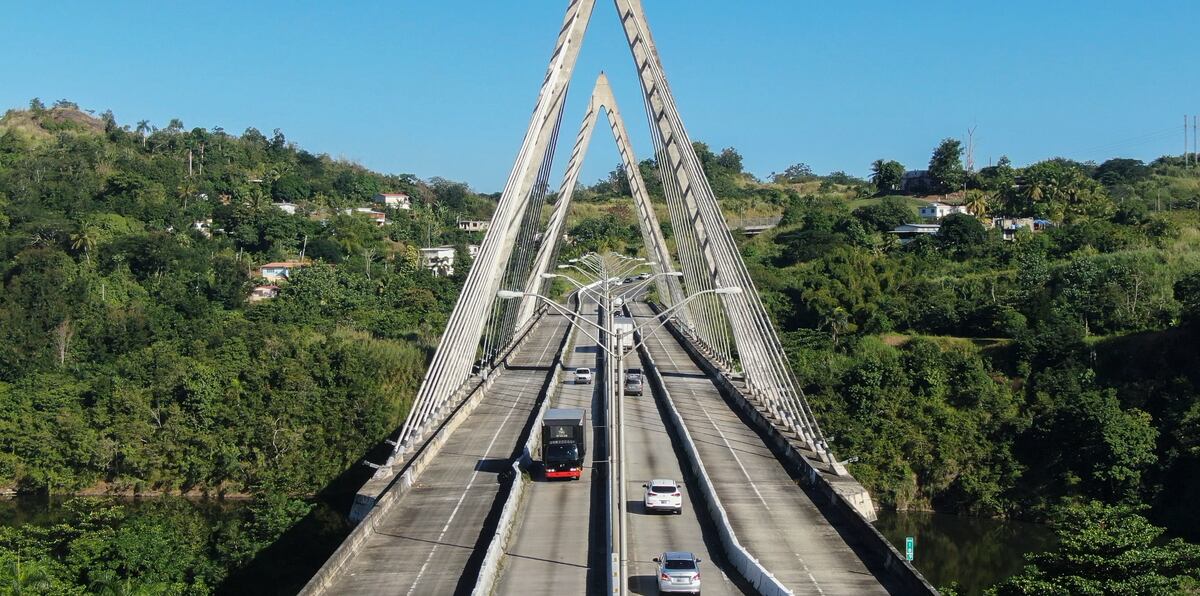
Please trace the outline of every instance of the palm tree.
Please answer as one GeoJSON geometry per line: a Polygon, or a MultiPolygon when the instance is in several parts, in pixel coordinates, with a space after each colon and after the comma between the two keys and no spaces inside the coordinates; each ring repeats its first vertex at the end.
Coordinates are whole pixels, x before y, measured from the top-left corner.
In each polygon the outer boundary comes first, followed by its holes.
{"type": "Polygon", "coordinates": [[[0,590],[7,594],[19,595],[24,594],[46,594],[52,589],[52,579],[49,573],[41,566],[34,564],[23,564],[18,556],[9,562],[0,572],[0,590]]]}
{"type": "Polygon", "coordinates": [[[98,232],[95,227],[88,225],[82,225],[77,231],[70,236],[71,244],[72,249],[83,252],[86,260],[90,263],[90,252],[94,247],[98,238],[98,232]]]}
{"type": "Polygon", "coordinates": [[[146,147],[146,141],[147,137],[146,134],[151,128],[149,120],[142,120],[138,122],[136,129],[137,133],[141,136],[144,150],[146,147]]]}
{"type": "Polygon", "coordinates": [[[965,206],[974,216],[981,219],[986,217],[989,207],[989,202],[988,197],[985,193],[979,192],[974,192],[969,195],[965,206]]]}
{"type": "Polygon", "coordinates": [[[885,175],[886,162],[882,159],[877,159],[872,164],[872,172],[870,180],[878,189],[885,175]]]}

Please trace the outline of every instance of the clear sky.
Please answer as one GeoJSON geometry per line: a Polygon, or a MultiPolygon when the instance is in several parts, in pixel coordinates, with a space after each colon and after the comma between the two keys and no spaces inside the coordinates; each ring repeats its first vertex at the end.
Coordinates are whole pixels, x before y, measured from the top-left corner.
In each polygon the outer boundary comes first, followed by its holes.
{"type": "MultiPolygon", "coordinates": [[[[685,123],[694,139],[739,149],[749,170],[761,176],[804,161],[820,173],[839,170],[866,176],[871,161],[882,156],[922,168],[940,138],[965,137],[967,128],[976,125],[976,161],[982,166],[1006,153],[1017,165],[1059,155],[1082,160],[1127,156],[1145,159],[1183,151],[1182,115],[1200,113],[1200,3],[1196,0],[1073,0],[812,2],[793,0],[644,0],[685,123]]],[[[121,124],[147,119],[161,127],[176,116],[188,126],[221,127],[237,133],[252,125],[267,134],[277,127],[306,150],[354,160],[379,171],[463,180],[480,192],[500,191],[519,146],[567,3],[563,0],[414,0],[326,2],[241,1],[167,2],[6,1],[0,18],[0,108],[23,107],[36,95],[48,103],[64,97],[98,112],[112,108],[121,124]]],[[[562,148],[568,150],[596,74],[608,71],[640,156],[650,151],[634,70],[611,2],[598,0],[566,110],[562,148]]],[[[619,161],[609,137],[597,135],[583,180],[593,182],[619,161]]]]}

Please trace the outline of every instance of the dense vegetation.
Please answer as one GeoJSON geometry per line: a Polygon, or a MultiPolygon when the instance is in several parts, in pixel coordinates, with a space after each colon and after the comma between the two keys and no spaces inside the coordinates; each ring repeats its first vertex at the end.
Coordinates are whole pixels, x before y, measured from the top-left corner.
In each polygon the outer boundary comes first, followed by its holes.
{"type": "Polygon", "coordinates": [[[104,505],[82,503],[69,528],[9,529],[0,532],[0,564],[41,569],[66,592],[102,581],[168,586],[168,593],[206,593],[309,512],[309,501],[401,421],[461,284],[466,262],[449,278],[435,277],[419,265],[417,247],[430,243],[466,244],[480,237],[456,230],[457,217],[489,217],[495,202],[453,182],[374,174],[359,166],[297,149],[277,130],[270,138],[251,128],[238,137],[219,130],[185,129],[177,119],[164,128],[120,126],[110,112],[94,119],[66,100],[49,109],[36,100],[28,111],[9,111],[0,127],[0,489],[47,494],[96,493],[248,494],[257,500],[216,536],[205,536],[185,511],[130,515],[104,505]],[[256,304],[246,302],[259,264],[302,256],[313,263],[284,283],[277,298],[256,304]],[[390,210],[385,227],[343,210],[368,204],[379,191],[406,192],[414,198],[412,211],[390,210]],[[170,556],[173,546],[188,556],[160,565],[153,558],[170,556]],[[284,201],[298,205],[294,216],[275,206],[284,201]],[[185,543],[163,542],[171,535],[187,536],[185,543]]]}

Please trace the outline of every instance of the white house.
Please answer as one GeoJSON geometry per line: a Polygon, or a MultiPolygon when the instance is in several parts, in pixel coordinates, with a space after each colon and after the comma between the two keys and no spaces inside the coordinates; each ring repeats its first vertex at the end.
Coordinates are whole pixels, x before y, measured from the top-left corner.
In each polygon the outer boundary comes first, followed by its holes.
{"type": "Polygon", "coordinates": [[[965,206],[959,205],[950,205],[938,202],[934,202],[927,205],[920,207],[919,212],[921,219],[939,220],[949,215],[959,213],[966,214],[970,213],[965,206]]]}
{"type": "Polygon", "coordinates": [[[424,248],[420,249],[421,262],[423,266],[431,271],[437,276],[450,276],[454,274],[454,262],[456,254],[455,248],[451,246],[442,246],[438,247],[424,248]]]}
{"type": "Polygon", "coordinates": [[[385,205],[386,207],[391,208],[407,210],[411,210],[411,197],[406,193],[381,193],[374,196],[374,201],[385,205]]]}
{"type": "Polygon", "coordinates": [[[908,244],[917,238],[923,235],[936,235],[940,229],[940,224],[902,224],[888,233],[898,236],[902,245],[908,244]]]}
{"type": "Polygon", "coordinates": [[[265,264],[259,267],[258,272],[259,277],[270,282],[274,282],[288,279],[299,269],[311,265],[306,261],[286,261],[282,262],[274,262],[265,264]]]}
{"type": "Polygon", "coordinates": [[[277,208],[289,215],[295,215],[297,211],[298,206],[296,204],[285,202],[273,203],[277,208]]]}
{"type": "Polygon", "coordinates": [[[472,220],[458,220],[458,229],[469,232],[486,231],[490,228],[490,221],[472,220]]]}
{"type": "Polygon", "coordinates": [[[472,244],[467,246],[469,255],[473,260],[477,257],[480,247],[477,245],[472,244]]]}

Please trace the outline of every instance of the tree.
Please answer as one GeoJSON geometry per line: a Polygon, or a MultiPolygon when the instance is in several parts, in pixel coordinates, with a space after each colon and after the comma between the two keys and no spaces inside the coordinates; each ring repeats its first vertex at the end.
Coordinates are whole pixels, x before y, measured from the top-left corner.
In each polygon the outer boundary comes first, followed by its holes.
{"type": "Polygon", "coordinates": [[[35,116],[39,115],[46,110],[46,106],[39,98],[35,97],[36,98],[31,99],[29,106],[31,111],[33,112],[35,116]]]}
{"type": "Polygon", "coordinates": [[[879,192],[885,192],[898,189],[903,179],[905,172],[904,166],[896,161],[879,159],[872,163],[872,172],[871,181],[879,192]]]}
{"type": "Polygon", "coordinates": [[[1095,502],[1083,505],[1071,506],[1060,512],[1055,531],[1060,541],[1054,551],[1028,556],[1029,563],[1021,573],[1003,582],[989,593],[998,596],[1070,596],[1082,594],[1109,595],[1163,595],[1180,593],[1185,585],[1195,586],[1195,581],[1200,580],[1200,547],[1177,538],[1164,543],[1159,541],[1164,530],[1151,524],[1139,514],[1140,508],[1125,506],[1114,507],[1095,502]]]}
{"type": "Polygon", "coordinates": [[[1115,158],[1106,161],[1096,168],[1092,175],[1094,179],[1109,187],[1121,184],[1131,184],[1151,178],[1151,170],[1139,159],[1115,158]]]}
{"type": "Polygon", "coordinates": [[[83,252],[85,258],[90,264],[90,255],[96,244],[99,236],[99,231],[93,226],[84,224],[80,226],[78,230],[71,235],[71,249],[83,252]]]}
{"type": "Polygon", "coordinates": [[[986,217],[989,211],[990,202],[987,194],[978,190],[970,190],[967,195],[966,207],[971,214],[978,218],[982,218],[986,217]]]}
{"type": "Polygon", "coordinates": [[[802,163],[798,163],[792,165],[785,169],[783,173],[772,173],[772,179],[776,184],[789,183],[798,183],[813,179],[815,175],[812,169],[808,164],[802,163]]]}
{"type": "Polygon", "coordinates": [[[972,254],[987,241],[987,232],[983,225],[973,216],[956,212],[944,218],[941,222],[937,237],[939,245],[961,255],[972,254]]]}
{"type": "Polygon", "coordinates": [[[964,170],[961,158],[963,151],[961,142],[955,139],[946,138],[942,141],[933,153],[929,165],[929,173],[939,192],[944,193],[952,192],[961,188],[964,180],[964,170]]]}
{"type": "Polygon", "coordinates": [[[916,215],[902,198],[894,197],[886,197],[878,203],[858,208],[852,213],[867,227],[878,232],[888,232],[900,225],[914,220],[916,215]]]}
{"type": "Polygon", "coordinates": [[[136,131],[141,138],[144,149],[147,142],[147,133],[151,131],[151,126],[149,120],[140,120],[137,124],[136,131]]]}

